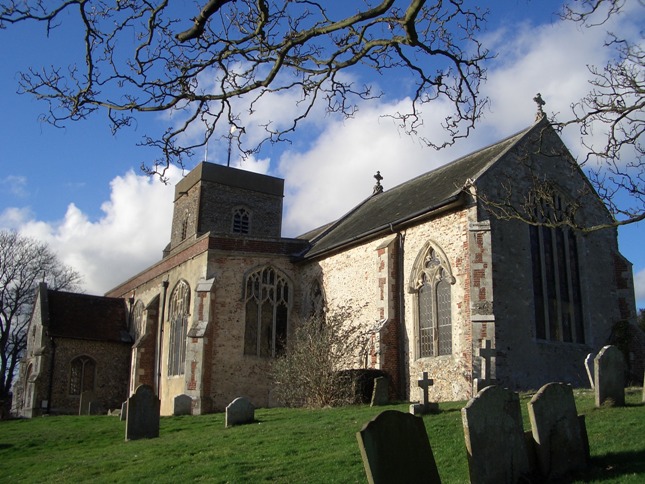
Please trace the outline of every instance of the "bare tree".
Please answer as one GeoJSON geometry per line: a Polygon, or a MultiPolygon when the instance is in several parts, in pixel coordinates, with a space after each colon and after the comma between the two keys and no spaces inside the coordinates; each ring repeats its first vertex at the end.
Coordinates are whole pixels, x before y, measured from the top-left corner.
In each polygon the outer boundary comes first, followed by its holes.
{"type": "Polygon", "coordinates": [[[99,108],[106,109],[114,131],[133,124],[137,113],[172,111],[176,123],[158,136],[146,135],[141,143],[161,149],[162,156],[146,170],[163,174],[169,163],[181,164],[196,148],[204,146],[213,137],[234,138],[244,154],[252,154],[265,143],[285,141],[321,100],[328,111],[349,117],[357,110],[357,102],[380,97],[383,93],[354,81],[353,73],[367,69],[381,76],[400,76],[401,68],[409,76],[410,110],[391,114],[405,131],[413,134],[422,123],[420,111],[425,104],[442,98],[450,102],[454,110],[442,123],[447,135],[441,140],[423,139],[430,146],[443,147],[469,134],[487,101],[479,95],[479,84],[485,77],[484,62],[489,56],[476,37],[486,16],[479,8],[466,8],[464,0],[353,0],[341,2],[319,2],[311,0],[203,0],[201,10],[189,11],[166,0],[151,2],[144,0],[0,0],[0,27],[27,21],[44,22],[48,33],[71,22],[83,27],[84,59],[78,64],[31,70],[21,74],[20,89],[50,103],[46,120],[57,126],[88,117],[99,108]],[[298,107],[288,121],[253,119],[259,107],[269,95],[289,96],[289,108],[298,107]],[[202,136],[195,142],[186,134],[198,125],[202,136]]]}
{"type": "MultiPolygon", "coordinates": [[[[642,45],[642,29],[638,41],[630,40],[620,33],[608,31],[605,47],[612,52],[611,60],[603,67],[589,65],[591,90],[579,101],[571,105],[571,116],[562,115],[554,123],[559,129],[573,124],[580,129],[581,141],[587,152],[583,159],[578,161],[588,175],[593,186],[615,219],[615,225],[623,225],[645,220],[645,161],[643,157],[645,150],[641,137],[645,129],[645,57],[642,45]]],[[[609,19],[624,11],[626,0],[579,0],[565,6],[562,18],[578,23],[584,28],[603,28],[609,19]]],[[[645,6],[642,0],[638,0],[641,9],[645,6]]]]}
{"type": "Polygon", "coordinates": [[[356,312],[347,307],[340,307],[332,312],[313,316],[304,321],[299,322],[289,341],[286,354],[277,359],[273,364],[272,373],[276,386],[276,397],[287,406],[303,406],[311,408],[318,408],[355,403],[355,394],[352,377],[349,373],[341,371],[359,367],[369,343],[369,331],[350,323],[356,312]]]}
{"type": "Polygon", "coordinates": [[[60,263],[55,254],[44,244],[11,231],[0,231],[0,402],[4,402],[8,399],[18,363],[26,347],[28,325],[36,294],[36,288],[39,282],[44,281],[53,289],[73,290],[77,289],[82,277],[75,271],[60,263]]]}

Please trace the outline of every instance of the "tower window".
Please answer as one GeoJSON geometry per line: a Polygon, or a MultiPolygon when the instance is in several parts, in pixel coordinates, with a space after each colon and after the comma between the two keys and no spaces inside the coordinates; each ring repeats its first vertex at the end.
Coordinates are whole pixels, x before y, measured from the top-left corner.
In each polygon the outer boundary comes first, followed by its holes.
{"type": "Polygon", "coordinates": [[[239,207],[235,209],[233,215],[232,228],[232,232],[238,234],[248,234],[250,225],[250,213],[247,209],[239,207]]]}

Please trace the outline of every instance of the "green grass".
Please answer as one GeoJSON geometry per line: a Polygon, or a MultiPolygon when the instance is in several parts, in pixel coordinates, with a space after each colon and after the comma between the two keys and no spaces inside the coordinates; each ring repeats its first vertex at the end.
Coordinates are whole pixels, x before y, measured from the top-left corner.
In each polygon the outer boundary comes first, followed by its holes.
{"type": "MultiPolygon", "coordinates": [[[[115,417],[101,416],[82,417],[62,416],[0,422],[0,482],[162,482],[180,482],[199,481],[214,482],[345,483],[366,481],[355,434],[369,420],[385,409],[408,410],[404,404],[375,408],[356,406],[318,410],[294,409],[256,409],[256,423],[224,429],[224,414],[161,418],[160,439],[124,442],[124,423],[115,417]]],[[[645,406],[641,404],[641,389],[627,391],[627,407],[594,409],[593,394],[587,391],[576,391],[578,413],[585,413],[592,457],[592,468],[574,482],[645,482],[645,406]]],[[[460,411],[465,402],[441,403],[440,414],[425,416],[424,420],[443,482],[468,482],[468,473],[460,411]]],[[[526,429],[530,428],[526,414],[526,403],[531,396],[524,395],[522,401],[526,429]]]]}

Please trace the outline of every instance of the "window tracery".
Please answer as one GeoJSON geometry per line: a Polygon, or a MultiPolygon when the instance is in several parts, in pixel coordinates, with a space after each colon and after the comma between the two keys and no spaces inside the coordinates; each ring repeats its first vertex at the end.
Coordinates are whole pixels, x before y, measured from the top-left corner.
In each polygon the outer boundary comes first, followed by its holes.
{"type": "Polygon", "coordinates": [[[288,320],[290,307],[290,286],[286,278],[272,267],[268,266],[254,272],[247,276],[245,286],[245,327],[244,354],[267,357],[274,357],[285,351],[287,340],[288,320]]]}

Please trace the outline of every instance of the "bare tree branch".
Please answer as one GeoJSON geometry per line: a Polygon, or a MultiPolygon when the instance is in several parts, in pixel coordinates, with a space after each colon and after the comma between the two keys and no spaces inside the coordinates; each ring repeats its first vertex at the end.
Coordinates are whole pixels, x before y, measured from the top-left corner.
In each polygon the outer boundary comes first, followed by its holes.
{"type": "Polygon", "coordinates": [[[46,120],[56,126],[86,118],[99,109],[107,110],[113,130],[131,126],[136,115],[166,111],[172,114],[172,122],[163,134],[147,134],[141,144],[161,149],[161,157],[146,170],[162,174],[171,162],[182,166],[185,159],[215,136],[227,137],[231,125],[238,127],[235,140],[245,156],[258,151],[265,144],[286,141],[319,102],[324,102],[328,111],[351,118],[359,102],[382,96],[371,87],[356,85],[353,73],[367,69],[382,76],[403,67],[413,86],[411,111],[391,114],[406,132],[414,133],[421,124],[420,113],[423,105],[443,97],[453,105],[453,113],[443,122],[447,140],[424,140],[429,146],[446,147],[470,132],[487,101],[479,95],[479,84],[486,77],[483,62],[490,56],[476,38],[485,19],[485,11],[465,8],[463,0],[355,0],[332,5],[311,0],[206,0],[188,29],[182,27],[188,19],[186,12],[167,0],[153,4],[145,0],[124,0],[113,3],[100,0],[0,0],[0,27],[27,21],[45,22],[47,29],[64,28],[68,21],[83,27],[84,60],[74,65],[29,70],[20,77],[21,92],[33,94],[50,105],[46,120]],[[292,120],[253,120],[261,101],[276,94],[290,94],[297,108],[292,120]],[[191,135],[197,126],[202,135],[196,142],[191,135]]]}

